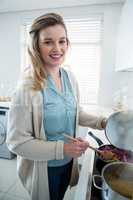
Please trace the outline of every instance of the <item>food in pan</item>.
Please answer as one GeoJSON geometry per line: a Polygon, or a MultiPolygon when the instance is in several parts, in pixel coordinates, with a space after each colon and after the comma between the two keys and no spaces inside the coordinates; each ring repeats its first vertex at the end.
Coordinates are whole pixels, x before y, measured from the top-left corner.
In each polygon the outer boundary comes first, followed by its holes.
{"type": "Polygon", "coordinates": [[[116,154],[111,151],[107,150],[104,150],[99,152],[99,156],[104,160],[108,160],[108,161],[112,160],[117,161],[119,160],[116,154]]]}
{"type": "Polygon", "coordinates": [[[127,197],[128,198],[132,198],[133,190],[133,181],[129,181],[120,179],[112,179],[114,178],[110,179],[108,183],[113,190],[117,192],[123,196],[127,197]]]}
{"type": "Polygon", "coordinates": [[[114,167],[114,169],[110,167],[110,171],[109,169],[107,173],[105,173],[105,178],[108,183],[108,184],[112,189],[113,190],[117,192],[123,196],[128,198],[131,199],[133,194],[133,173],[132,166],[129,167],[128,165],[121,165],[117,167],[114,167]]]}
{"type": "Polygon", "coordinates": [[[130,151],[128,151],[121,149],[115,147],[111,145],[112,146],[108,145],[104,145],[99,148],[100,152],[99,151],[98,156],[103,160],[109,162],[107,161],[111,162],[109,161],[120,161],[133,163],[133,158],[131,154],[130,156],[130,151]]]}

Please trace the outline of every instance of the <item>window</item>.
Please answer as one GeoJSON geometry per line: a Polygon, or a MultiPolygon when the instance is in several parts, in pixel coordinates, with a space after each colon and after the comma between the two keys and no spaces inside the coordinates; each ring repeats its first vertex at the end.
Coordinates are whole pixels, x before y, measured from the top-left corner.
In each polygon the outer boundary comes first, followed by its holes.
{"type": "MultiPolygon", "coordinates": [[[[97,104],[98,98],[99,79],[100,73],[101,54],[103,26],[103,23],[102,16],[91,16],[85,19],[76,19],[66,20],[66,23],[68,32],[68,36],[70,41],[70,46],[68,54],[65,62],[64,65],[72,70],[76,77],[79,84],[80,94],[80,103],[85,105],[88,104],[97,104]]],[[[23,34],[24,36],[22,41],[23,45],[23,52],[26,52],[25,50],[28,36],[28,33],[29,25],[25,25],[23,29],[23,34]]],[[[27,58],[27,54],[23,53],[22,58],[23,67],[24,66],[26,66],[28,57],[27,58]]]]}
{"type": "Polygon", "coordinates": [[[80,103],[83,104],[97,104],[98,98],[99,79],[100,73],[101,54],[102,38],[103,28],[103,24],[102,17],[100,16],[96,16],[92,17],[92,16],[86,19],[79,19],[66,21],[68,32],[69,39],[71,44],[70,51],[68,54],[65,65],[68,65],[73,72],[77,78],[79,84],[80,94],[80,103]]]}

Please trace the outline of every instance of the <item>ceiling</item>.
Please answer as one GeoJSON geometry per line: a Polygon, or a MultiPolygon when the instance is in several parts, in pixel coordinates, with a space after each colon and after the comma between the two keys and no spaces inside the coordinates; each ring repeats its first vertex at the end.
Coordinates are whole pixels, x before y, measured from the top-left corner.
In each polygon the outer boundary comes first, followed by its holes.
{"type": "Polygon", "coordinates": [[[0,13],[4,12],[8,12],[23,11],[39,9],[52,8],[64,7],[75,6],[85,5],[96,4],[100,4],[107,3],[105,4],[112,3],[122,3],[126,0],[46,0],[48,1],[44,0],[0,0],[0,13]]]}

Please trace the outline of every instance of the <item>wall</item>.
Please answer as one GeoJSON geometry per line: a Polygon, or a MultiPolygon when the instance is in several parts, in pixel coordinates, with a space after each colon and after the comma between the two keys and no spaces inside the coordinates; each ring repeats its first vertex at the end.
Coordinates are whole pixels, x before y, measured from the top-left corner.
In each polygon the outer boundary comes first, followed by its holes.
{"type": "MultiPolygon", "coordinates": [[[[32,21],[36,17],[46,12],[52,11],[57,12],[61,14],[67,18],[74,17],[78,16],[85,17],[89,15],[89,13],[104,13],[104,24],[105,22],[104,36],[103,51],[102,58],[101,77],[99,89],[99,104],[103,106],[111,106],[113,101],[113,97],[114,91],[120,87],[122,81],[126,80],[129,74],[122,74],[118,72],[116,74],[114,70],[115,60],[115,54],[116,36],[118,25],[121,8],[122,4],[111,4],[113,5],[108,5],[102,6],[104,5],[91,6],[68,8],[51,9],[39,10],[27,12],[20,12],[8,13],[0,14],[0,27],[3,29],[0,33],[0,82],[6,83],[5,85],[12,87],[16,84],[20,74],[20,59],[21,61],[20,52],[20,25],[21,25],[28,21],[32,21]]],[[[132,74],[131,79],[128,83],[130,86],[132,82],[132,74]]],[[[8,91],[5,89],[5,94],[8,91]]]]}
{"type": "MultiPolygon", "coordinates": [[[[20,57],[19,34],[19,19],[16,14],[1,14],[0,17],[0,25],[1,29],[0,34],[0,83],[3,83],[6,88],[8,84],[13,86],[15,83],[17,79],[19,74],[20,57]]],[[[3,90],[2,85],[0,85],[1,87],[2,92],[3,94],[3,90]]],[[[5,94],[7,92],[5,91],[4,91],[5,94]]]]}
{"type": "MultiPolygon", "coordinates": [[[[120,18],[121,10],[122,7],[118,7],[120,8],[119,12],[117,9],[119,8],[115,8],[115,12],[111,9],[106,10],[105,13],[105,18],[109,19],[105,21],[104,41],[103,48],[103,55],[101,73],[101,78],[99,92],[99,104],[105,107],[110,107],[112,108],[116,106],[116,100],[119,101],[118,96],[123,95],[121,96],[126,96],[126,102],[120,102],[127,105],[124,107],[133,109],[133,96],[132,92],[133,78],[133,72],[116,72],[115,68],[116,60],[116,46],[117,40],[118,26],[120,18]]],[[[123,101],[123,99],[120,100],[123,101]]]]}

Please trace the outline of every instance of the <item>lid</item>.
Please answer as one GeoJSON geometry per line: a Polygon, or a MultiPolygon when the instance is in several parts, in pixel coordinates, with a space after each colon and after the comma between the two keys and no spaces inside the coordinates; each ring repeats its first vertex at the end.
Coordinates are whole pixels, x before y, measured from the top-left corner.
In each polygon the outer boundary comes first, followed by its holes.
{"type": "Polygon", "coordinates": [[[108,118],[105,130],[106,135],[111,144],[117,147],[118,148],[129,150],[132,150],[133,152],[133,110],[128,110],[126,111],[121,111],[114,113],[108,118]]]}

